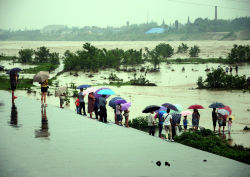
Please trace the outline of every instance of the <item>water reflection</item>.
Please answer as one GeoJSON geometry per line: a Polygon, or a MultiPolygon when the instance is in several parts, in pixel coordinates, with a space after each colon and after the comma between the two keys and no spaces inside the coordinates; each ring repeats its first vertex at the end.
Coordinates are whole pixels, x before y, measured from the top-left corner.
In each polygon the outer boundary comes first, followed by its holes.
{"type": "Polygon", "coordinates": [[[42,107],[44,108],[41,108],[41,128],[39,130],[35,130],[35,137],[38,138],[43,138],[43,137],[45,138],[50,136],[48,124],[48,121],[46,112],[46,108],[42,107]]]}
{"type": "Polygon", "coordinates": [[[19,127],[18,122],[18,113],[17,108],[14,102],[12,102],[11,113],[10,120],[9,124],[13,127],[18,128],[19,127]]]}

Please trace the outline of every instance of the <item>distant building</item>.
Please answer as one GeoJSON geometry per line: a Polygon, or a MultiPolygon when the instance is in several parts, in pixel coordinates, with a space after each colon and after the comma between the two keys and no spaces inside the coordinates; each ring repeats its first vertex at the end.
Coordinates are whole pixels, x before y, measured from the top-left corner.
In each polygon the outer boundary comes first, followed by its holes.
{"type": "Polygon", "coordinates": [[[157,34],[164,33],[165,29],[163,28],[158,27],[156,28],[152,28],[145,32],[145,34],[157,34]]]}
{"type": "Polygon", "coordinates": [[[175,23],[175,29],[178,30],[179,26],[178,20],[176,20],[175,23]]]}

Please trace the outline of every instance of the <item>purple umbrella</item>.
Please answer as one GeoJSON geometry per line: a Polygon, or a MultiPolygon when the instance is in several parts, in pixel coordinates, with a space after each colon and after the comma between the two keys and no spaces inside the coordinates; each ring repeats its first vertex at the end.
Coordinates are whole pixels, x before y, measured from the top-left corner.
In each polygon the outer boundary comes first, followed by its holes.
{"type": "Polygon", "coordinates": [[[122,104],[127,103],[127,101],[123,99],[119,99],[115,100],[115,102],[116,106],[118,104],[122,104]]]}
{"type": "MultiPolygon", "coordinates": [[[[94,95],[96,99],[97,98],[99,98],[103,95],[100,94],[97,94],[100,90],[109,89],[111,88],[107,88],[103,87],[98,89],[97,89],[94,95]]],[[[107,98],[111,95],[106,95],[106,99],[107,98]]]]}
{"type": "Polygon", "coordinates": [[[122,106],[121,110],[123,111],[128,110],[128,109],[131,105],[131,102],[128,102],[120,105],[122,106]]]}
{"type": "Polygon", "coordinates": [[[156,110],[155,113],[157,113],[161,111],[166,111],[166,107],[162,106],[160,106],[160,109],[156,110]]]}
{"type": "Polygon", "coordinates": [[[165,107],[168,109],[175,110],[173,111],[178,111],[178,109],[172,104],[168,103],[165,103],[161,105],[165,107]]]}

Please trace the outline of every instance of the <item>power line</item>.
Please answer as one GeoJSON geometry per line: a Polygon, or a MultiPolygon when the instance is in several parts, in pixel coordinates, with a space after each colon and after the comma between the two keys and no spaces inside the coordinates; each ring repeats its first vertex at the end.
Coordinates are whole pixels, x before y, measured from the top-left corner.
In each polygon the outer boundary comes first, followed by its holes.
{"type": "Polygon", "coordinates": [[[190,5],[191,4],[201,6],[207,6],[212,7],[217,6],[217,7],[229,9],[234,10],[246,11],[250,12],[250,9],[245,9],[230,7],[220,6],[216,5],[206,4],[193,2],[189,2],[180,0],[167,0],[171,2],[182,3],[189,4],[190,5]]]}

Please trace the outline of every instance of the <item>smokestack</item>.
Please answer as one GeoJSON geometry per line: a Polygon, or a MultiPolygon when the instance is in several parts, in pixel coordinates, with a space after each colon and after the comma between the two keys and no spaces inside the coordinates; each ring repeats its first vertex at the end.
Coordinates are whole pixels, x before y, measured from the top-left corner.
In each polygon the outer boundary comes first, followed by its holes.
{"type": "Polygon", "coordinates": [[[217,6],[215,6],[215,20],[217,20],[217,6]]]}

